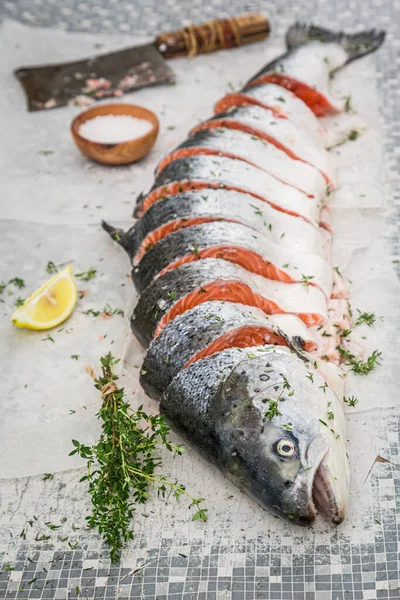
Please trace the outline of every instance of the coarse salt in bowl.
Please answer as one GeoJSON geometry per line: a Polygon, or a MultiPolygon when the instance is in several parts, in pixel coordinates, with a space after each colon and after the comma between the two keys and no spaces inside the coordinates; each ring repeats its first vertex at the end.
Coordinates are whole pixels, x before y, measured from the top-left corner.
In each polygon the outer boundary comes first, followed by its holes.
{"type": "Polygon", "coordinates": [[[119,165],[132,163],[144,157],[151,149],[154,144],[158,134],[159,124],[158,119],[155,114],[143,107],[127,104],[111,104],[90,108],[79,115],[72,121],[71,132],[76,144],[83,154],[89,158],[105,164],[119,165]]]}
{"type": "Polygon", "coordinates": [[[107,115],[100,115],[86,121],[79,126],[79,134],[84,138],[90,141],[102,144],[117,144],[136,139],[145,135],[152,129],[152,125],[148,120],[121,114],[111,114],[107,115]]]}

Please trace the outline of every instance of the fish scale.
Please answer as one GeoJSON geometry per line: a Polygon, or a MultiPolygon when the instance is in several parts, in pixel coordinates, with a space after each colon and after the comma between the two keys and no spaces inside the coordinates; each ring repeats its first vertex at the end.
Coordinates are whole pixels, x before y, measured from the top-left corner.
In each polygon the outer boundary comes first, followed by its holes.
{"type": "Polygon", "coordinates": [[[269,204],[247,194],[232,190],[207,188],[203,190],[194,190],[180,193],[161,199],[147,210],[141,218],[126,232],[103,223],[103,225],[126,250],[133,261],[140,250],[144,252],[155,243],[169,234],[191,224],[197,218],[207,218],[211,220],[229,220],[241,223],[263,234],[268,230],[268,236],[274,243],[278,243],[284,248],[289,248],[294,251],[314,254],[323,258],[329,258],[329,244],[330,236],[328,232],[312,225],[302,219],[274,209],[269,204]]]}
{"type": "Polygon", "coordinates": [[[268,203],[277,209],[290,214],[298,215],[310,222],[315,224],[319,223],[321,203],[321,198],[310,198],[303,192],[281,182],[270,174],[240,160],[225,157],[201,156],[193,156],[178,159],[167,165],[157,177],[153,186],[149,193],[138,206],[138,214],[142,214],[155,202],[160,198],[168,194],[168,184],[176,184],[179,191],[184,191],[182,187],[183,182],[194,183],[195,188],[197,183],[212,184],[217,187],[221,187],[246,192],[268,203]]]}
{"type": "Polygon", "coordinates": [[[293,159],[302,161],[318,169],[329,183],[334,184],[335,180],[335,175],[330,156],[328,152],[315,143],[312,137],[307,135],[304,131],[299,129],[288,119],[277,117],[269,110],[259,106],[250,105],[234,107],[222,113],[217,114],[207,121],[196,126],[191,132],[194,133],[203,129],[225,127],[225,126],[244,130],[262,138],[275,145],[286,153],[293,159]]]}
{"type": "Polygon", "coordinates": [[[315,348],[316,342],[312,332],[299,319],[292,315],[283,315],[267,316],[260,310],[235,303],[215,301],[201,304],[177,317],[167,325],[152,342],[144,360],[140,382],[148,396],[159,399],[174,377],[189,361],[193,361],[198,353],[207,349],[210,354],[215,352],[210,346],[219,340],[221,348],[224,342],[230,347],[242,341],[241,347],[252,346],[251,329],[256,335],[265,337],[262,343],[266,343],[272,335],[280,339],[278,344],[285,345],[287,337],[293,345],[297,345],[301,349],[305,346],[310,349],[315,348]],[[245,327],[248,331],[248,341],[241,335],[245,327]]]}
{"type": "Polygon", "coordinates": [[[262,506],[293,524],[309,526],[319,513],[337,525],[345,518],[349,493],[349,471],[343,398],[345,380],[338,359],[341,329],[351,327],[345,288],[336,277],[335,293],[328,299],[333,280],[329,262],[330,230],[325,183],[332,188],[335,177],[330,155],[323,147],[327,139],[323,128],[314,117],[336,113],[341,107],[329,93],[330,73],[379,47],[386,34],[372,30],[350,35],[296,23],[287,33],[287,52],[264,67],[237,93],[229,94],[216,103],[218,114],[193,129],[188,138],[160,163],[152,189],[138,198],[135,214],[141,217],[127,233],[104,223],[104,228],[128,251],[133,267],[132,277],[141,294],[131,318],[131,329],[141,344],[148,348],[140,378],[147,393],[160,400],[160,409],[172,426],[217,464],[224,474],[262,506]],[[301,271],[308,264],[310,272],[300,274],[302,283],[292,282],[296,268],[301,271]],[[284,276],[292,280],[275,281],[284,276]]]}
{"type": "Polygon", "coordinates": [[[303,277],[312,274],[312,284],[321,288],[329,299],[332,292],[332,270],[327,261],[313,255],[294,253],[269,241],[269,231],[267,227],[264,236],[241,224],[229,222],[210,222],[182,229],[169,235],[149,249],[138,264],[133,268],[132,275],[135,286],[140,293],[156,276],[181,264],[204,257],[216,257],[239,265],[250,271],[278,281],[301,282],[303,277]]]}
{"type": "Polygon", "coordinates": [[[271,110],[278,116],[289,119],[295,125],[311,136],[318,146],[325,147],[327,143],[327,139],[325,131],[323,127],[309,107],[305,104],[290,91],[278,85],[271,83],[250,86],[239,93],[227,95],[215,105],[215,114],[223,112],[229,108],[249,104],[255,104],[271,110]]]}
{"type": "Polygon", "coordinates": [[[161,161],[158,167],[158,172],[162,171],[169,163],[179,158],[192,155],[211,154],[240,159],[264,170],[283,182],[296,188],[313,197],[325,199],[327,186],[322,174],[314,167],[302,161],[293,161],[285,152],[258,136],[235,129],[220,127],[221,128],[202,129],[187,139],[161,161]]]}
{"type": "Polygon", "coordinates": [[[284,313],[296,314],[309,325],[320,325],[328,322],[328,312],[327,300],[322,291],[315,287],[301,284],[287,284],[270,280],[249,272],[241,267],[217,258],[212,258],[182,265],[171,271],[165,273],[152,281],[141,294],[131,319],[131,327],[139,341],[146,346],[168,321],[185,311],[210,299],[222,299],[239,302],[263,309],[267,314],[284,313]]]}

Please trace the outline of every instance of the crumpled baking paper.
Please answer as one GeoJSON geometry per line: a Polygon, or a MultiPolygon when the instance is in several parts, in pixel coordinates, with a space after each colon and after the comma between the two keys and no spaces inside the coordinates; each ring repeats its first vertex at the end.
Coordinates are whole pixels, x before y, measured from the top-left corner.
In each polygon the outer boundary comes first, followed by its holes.
{"type": "MultiPolygon", "coordinates": [[[[94,389],[87,367],[98,370],[99,357],[110,351],[122,360],[121,378],[133,406],[143,402],[147,410],[157,411],[157,405],[145,397],[138,382],[143,351],[130,332],[128,320],[136,297],[129,277],[130,266],[126,254],[100,229],[101,218],[127,229],[132,223],[131,215],[136,196],[151,186],[153,169],[164,154],[184,139],[190,127],[211,115],[214,102],[283,50],[283,45],[272,41],[196,58],[175,60],[170,64],[176,73],[177,85],[144,89],[126,96],[122,100],[148,107],[160,116],[160,134],[154,149],[144,161],[127,167],[104,167],[88,161],[76,150],[69,132],[70,122],[81,109],[73,107],[28,114],[23,91],[11,71],[20,65],[70,60],[144,41],[130,38],[68,33],[26,27],[14,22],[4,22],[0,28],[0,45],[8,50],[0,54],[0,118],[4,150],[0,155],[1,190],[0,247],[3,259],[0,278],[4,281],[16,276],[24,278],[26,288],[1,295],[0,354],[3,375],[2,412],[0,423],[0,477],[7,478],[49,473],[83,466],[80,458],[68,456],[73,438],[86,443],[94,442],[100,431],[95,415],[100,405],[100,393],[94,389]],[[99,274],[92,281],[78,283],[85,294],[70,319],[47,337],[47,333],[15,329],[8,320],[16,297],[27,295],[49,277],[45,269],[48,262],[72,264],[75,274],[94,266],[99,274]],[[86,315],[82,311],[103,308],[107,304],[126,313],[105,320],[86,315]]],[[[368,356],[375,348],[383,351],[382,365],[368,377],[349,375],[346,393],[360,398],[356,408],[347,408],[349,449],[352,471],[352,497],[347,531],[369,504],[364,483],[379,448],[379,424],[382,416],[398,409],[399,370],[397,364],[399,323],[397,310],[400,287],[391,268],[384,247],[384,213],[386,201],[382,179],[382,130],[376,92],[376,78],[373,56],[349,65],[331,82],[336,95],[350,95],[356,113],[329,125],[346,129],[350,117],[365,123],[365,134],[332,150],[338,168],[339,190],[330,198],[334,228],[333,261],[348,280],[352,306],[382,317],[373,329],[363,326],[354,330],[352,347],[368,356]]],[[[184,471],[190,480],[207,482],[211,476],[213,489],[223,490],[232,486],[193,450],[184,459],[184,471]]],[[[261,513],[265,527],[281,527],[268,514],[261,513]]],[[[251,501],[244,501],[246,515],[258,510],[251,501]]]]}

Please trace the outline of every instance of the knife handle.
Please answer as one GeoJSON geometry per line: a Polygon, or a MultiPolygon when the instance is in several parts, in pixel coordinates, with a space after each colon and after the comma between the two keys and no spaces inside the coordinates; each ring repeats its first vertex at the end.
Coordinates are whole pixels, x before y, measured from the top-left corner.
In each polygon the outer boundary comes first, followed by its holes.
{"type": "Polygon", "coordinates": [[[270,26],[268,19],[260,13],[248,13],[237,17],[214,20],[200,25],[187,27],[159,35],[154,43],[164,58],[173,58],[187,55],[188,56],[239,46],[263,39],[269,36],[270,26]]]}

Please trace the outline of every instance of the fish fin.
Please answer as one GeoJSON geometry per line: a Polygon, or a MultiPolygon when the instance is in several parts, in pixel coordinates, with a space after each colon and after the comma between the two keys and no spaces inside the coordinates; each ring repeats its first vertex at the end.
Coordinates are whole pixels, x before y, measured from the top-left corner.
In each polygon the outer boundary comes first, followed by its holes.
{"type": "Polygon", "coordinates": [[[146,197],[146,193],[145,195],[142,191],[137,197],[136,202],[133,213],[133,217],[136,218],[139,216],[140,210],[142,206],[143,202],[146,197]]]}
{"type": "Polygon", "coordinates": [[[288,49],[293,49],[309,41],[320,41],[324,43],[337,43],[345,50],[348,56],[347,63],[374,51],[378,49],[382,44],[386,35],[385,31],[372,29],[352,34],[346,34],[342,32],[336,32],[316,26],[302,23],[297,23],[288,29],[286,36],[286,41],[288,49]]]}
{"type": "Polygon", "coordinates": [[[303,339],[299,336],[294,336],[291,338],[279,328],[277,330],[279,335],[284,339],[289,349],[293,351],[299,358],[305,362],[309,362],[308,358],[301,353],[304,351],[305,343],[303,339]]]}
{"type": "Polygon", "coordinates": [[[115,241],[120,244],[126,251],[128,247],[127,240],[127,235],[122,229],[114,227],[105,221],[103,219],[101,222],[102,227],[112,238],[115,241]]]}

